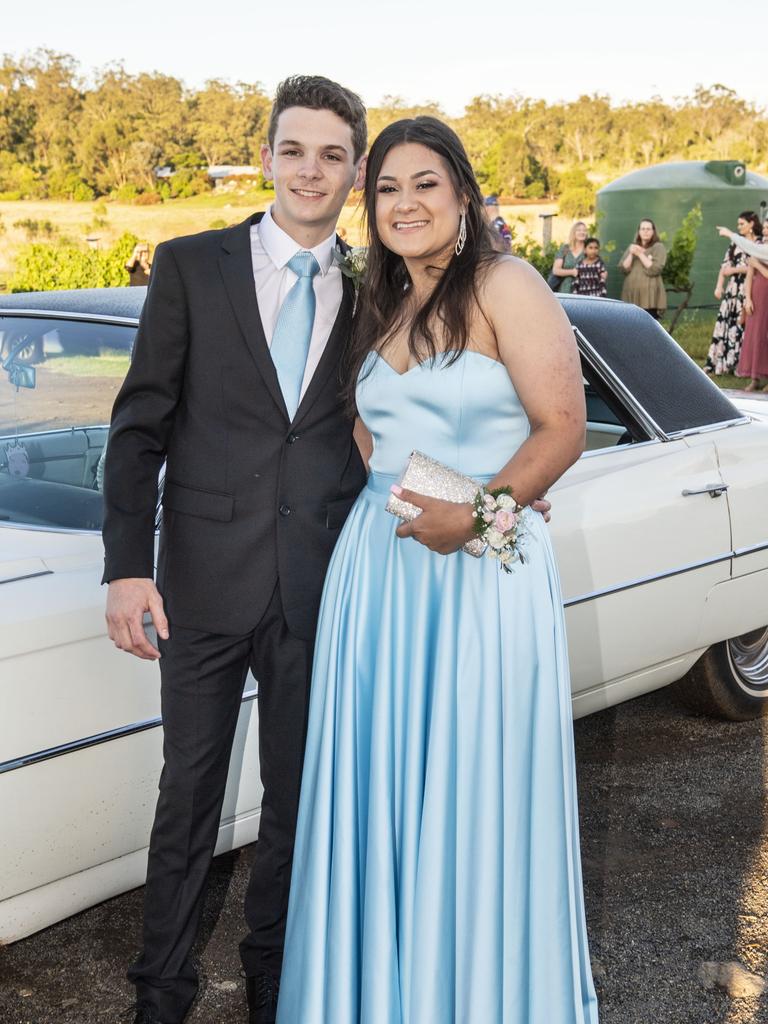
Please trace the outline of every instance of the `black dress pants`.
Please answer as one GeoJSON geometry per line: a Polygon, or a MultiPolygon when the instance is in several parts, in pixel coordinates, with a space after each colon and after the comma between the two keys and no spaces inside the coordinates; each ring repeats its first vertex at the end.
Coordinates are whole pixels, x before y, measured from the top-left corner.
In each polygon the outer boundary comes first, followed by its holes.
{"type": "Polygon", "coordinates": [[[223,636],[170,626],[170,639],[160,642],[161,696],[164,735],[164,763],[159,788],[159,797],[150,843],[144,914],[143,953],[127,974],[136,985],[138,998],[150,1002],[163,1024],[180,1024],[196,994],[198,981],[189,955],[197,933],[209,867],[216,842],[232,745],[247,671],[250,666],[258,683],[260,770],[264,791],[259,832],[245,908],[248,933],[241,945],[241,959],[248,976],[266,968],[279,976],[285,932],[291,867],[306,730],[312,645],[293,636],[286,627],[278,586],[265,613],[253,632],[243,636],[223,636]]]}

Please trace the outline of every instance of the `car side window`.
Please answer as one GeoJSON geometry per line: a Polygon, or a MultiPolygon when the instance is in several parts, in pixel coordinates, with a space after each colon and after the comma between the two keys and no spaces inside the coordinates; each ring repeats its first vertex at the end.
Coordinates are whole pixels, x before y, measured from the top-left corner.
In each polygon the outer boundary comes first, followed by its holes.
{"type": "Polygon", "coordinates": [[[135,329],[132,325],[64,318],[2,315],[0,323],[0,523],[22,524],[44,528],[99,531],[102,523],[102,460],[113,402],[128,368],[135,329]]]}
{"type": "Polygon", "coordinates": [[[604,382],[600,380],[582,357],[582,371],[585,393],[587,424],[585,447],[585,453],[608,448],[614,448],[648,440],[648,435],[638,426],[617,397],[604,382]]]}

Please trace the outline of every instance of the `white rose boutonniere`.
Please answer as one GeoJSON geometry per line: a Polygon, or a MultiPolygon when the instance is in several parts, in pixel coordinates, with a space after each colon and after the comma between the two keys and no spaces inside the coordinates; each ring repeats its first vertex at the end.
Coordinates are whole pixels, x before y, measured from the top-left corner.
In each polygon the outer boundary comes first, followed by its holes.
{"type": "Polygon", "coordinates": [[[338,247],[333,250],[333,258],[338,264],[342,273],[352,280],[355,290],[355,306],[361,284],[366,271],[367,259],[367,247],[349,247],[346,252],[342,252],[338,247]]]}

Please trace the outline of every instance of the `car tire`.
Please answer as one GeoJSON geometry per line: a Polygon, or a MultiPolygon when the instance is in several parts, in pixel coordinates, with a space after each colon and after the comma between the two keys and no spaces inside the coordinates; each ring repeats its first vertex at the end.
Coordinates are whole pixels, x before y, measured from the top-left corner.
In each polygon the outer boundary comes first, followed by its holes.
{"type": "MultiPolygon", "coordinates": [[[[44,347],[42,338],[37,337],[30,340],[28,344],[21,348],[14,356],[14,362],[26,365],[32,365],[44,361],[44,347]]],[[[2,360],[7,358],[23,337],[11,337],[4,343],[1,355],[2,360]]]]}
{"type": "Polygon", "coordinates": [[[749,721],[768,714],[768,625],[714,645],[706,651],[685,677],[674,684],[679,695],[688,706],[699,712],[733,721],[749,721]]]}

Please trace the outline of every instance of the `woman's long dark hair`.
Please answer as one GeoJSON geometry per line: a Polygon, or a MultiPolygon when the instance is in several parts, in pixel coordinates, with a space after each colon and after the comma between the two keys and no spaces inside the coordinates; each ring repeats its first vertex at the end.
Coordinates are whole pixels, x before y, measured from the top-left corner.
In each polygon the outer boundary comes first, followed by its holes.
{"type": "Polygon", "coordinates": [[[373,143],[368,158],[364,199],[368,249],[366,271],[360,291],[354,320],[347,372],[349,403],[354,406],[354,389],[364,361],[371,351],[381,349],[403,324],[410,279],[403,258],[382,244],[376,222],[377,183],[384,160],[393,147],[407,143],[421,144],[439,155],[446,162],[456,194],[466,202],[466,243],[460,255],[453,255],[445,268],[439,270],[434,290],[413,316],[408,333],[408,348],[416,359],[435,358],[440,351],[450,351],[448,361],[453,362],[467,347],[472,312],[478,304],[477,289],[480,271],[497,259],[485,214],[482,196],[464,147],[454,131],[438,119],[428,116],[398,120],[384,129],[373,143]]]}
{"type": "Polygon", "coordinates": [[[750,223],[754,236],[757,238],[761,237],[762,233],[762,226],[759,216],[753,211],[745,211],[740,213],[738,218],[750,223]]]}

